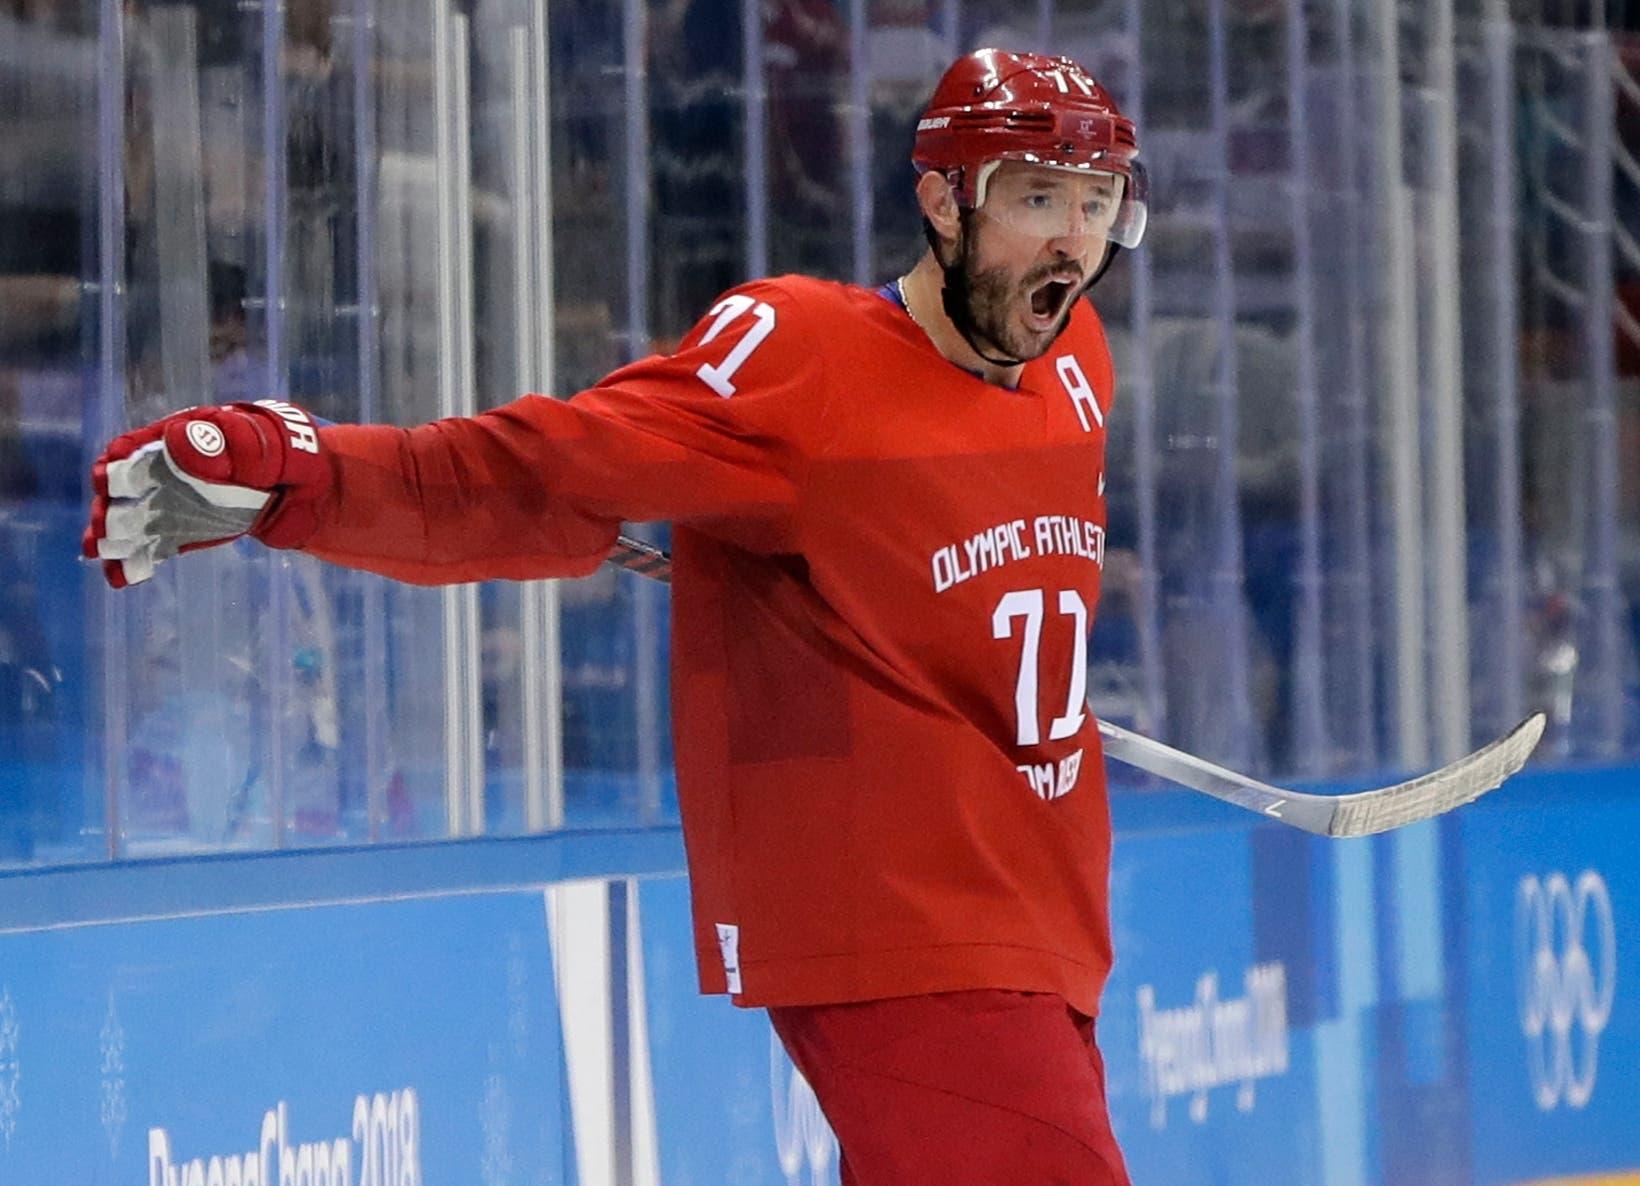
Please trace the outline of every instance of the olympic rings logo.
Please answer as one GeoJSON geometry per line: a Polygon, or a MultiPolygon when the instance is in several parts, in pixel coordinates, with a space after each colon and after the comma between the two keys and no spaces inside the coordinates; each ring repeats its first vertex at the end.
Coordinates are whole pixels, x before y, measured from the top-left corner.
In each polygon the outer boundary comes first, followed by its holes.
{"type": "Polygon", "coordinates": [[[1562,1103],[1577,1110],[1589,1103],[1596,1085],[1599,1038],[1611,1018],[1616,988],[1617,962],[1615,918],[1608,886],[1599,873],[1586,869],[1573,883],[1558,871],[1541,880],[1532,874],[1518,882],[1515,905],[1515,944],[1519,1018],[1528,1053],[1528,1064],[1535,1101],[1540,1110],[1552,1111],[1562,1103]]]}

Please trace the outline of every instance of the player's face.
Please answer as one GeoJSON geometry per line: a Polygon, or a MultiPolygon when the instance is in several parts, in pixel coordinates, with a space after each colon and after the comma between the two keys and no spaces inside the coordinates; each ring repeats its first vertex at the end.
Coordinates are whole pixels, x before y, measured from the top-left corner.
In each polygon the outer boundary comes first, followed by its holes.
{"type": "Polygon", "coordinates": [[[1102,262],[1121,198],[1121,179],[1108,174],[1084,174],[1016,162],[1003,162],[990,177],[984,199],[964,236],[962,264],[965,270],[974,326],[1010,357],[1027,360],[1043,354],[1063,329],[1085,281],[1102,262]]]}

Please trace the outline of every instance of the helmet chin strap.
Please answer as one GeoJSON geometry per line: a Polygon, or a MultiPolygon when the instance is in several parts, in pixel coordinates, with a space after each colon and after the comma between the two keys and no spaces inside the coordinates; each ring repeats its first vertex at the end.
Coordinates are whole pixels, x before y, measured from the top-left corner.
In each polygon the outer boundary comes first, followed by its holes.
{"type": "Polygon", "coordinates": [[[1077,294],[1077,298],[1086,295],[1091,289],[1103,276],[1114,262],[1122,249],[1121,245],[1113,242],[1108,242],[1105,255],[1103,260],[1090,279],[1085,283],[1077,294]]]}
{"type": "Polygon", "coordinates": [[[942,261],[941,268],[944,280],[942,290],[942,303],[945,314],[962,337],[980,358],[994,366],[1007,367],[1022,366],[1025,360],[1007,356],[997,357],[990,354],[979,344],[981,340],[989,341],[975,323],[972,316],[970,294],[963,262],[960,257],[954,265],[946,266],[942,261]]]}

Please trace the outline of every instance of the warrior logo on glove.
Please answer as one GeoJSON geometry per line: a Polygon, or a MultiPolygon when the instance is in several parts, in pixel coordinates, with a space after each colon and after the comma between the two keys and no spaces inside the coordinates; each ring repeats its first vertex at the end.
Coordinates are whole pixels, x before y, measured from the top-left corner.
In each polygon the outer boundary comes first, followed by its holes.
{"type": "Polygon", "coordinates": [[[189,422],[187,429],[189,442],[204,456],[216,456],[221,454],[225,447],[225,441],[220,430],[215,425],[205,421],[196,421],[189,422]]]}

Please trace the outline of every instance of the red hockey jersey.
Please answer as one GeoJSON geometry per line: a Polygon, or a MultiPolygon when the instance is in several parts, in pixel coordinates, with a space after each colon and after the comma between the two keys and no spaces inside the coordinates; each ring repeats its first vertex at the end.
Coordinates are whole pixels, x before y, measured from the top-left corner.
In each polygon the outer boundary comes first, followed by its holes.
{"type": "Polygon", "coordinates": [[[674,522],[672,681],[676,760],[702,988],[757,1005],[835,1002],[974,988],[1053,991],[1092,1015],[1109,968],[1109,814],[1097,731],[1085,705],[1086,649],[1104,556],[1104,425],[1112,393],[1111,362],[1096,313],[1083,301],[1053,349],[1026,366],[1017,391],[988,384],[944,359],[900,305],[871,290],[791,277],[748,284],[722,297],[673,355],[637,361],[566,402],[532,395],[485,415],[408,429],[342,425],[321,431],[337,471],[334,493],[305,551],[416,583],[582,575],[604,557],[621,520],[674,522]]]}

